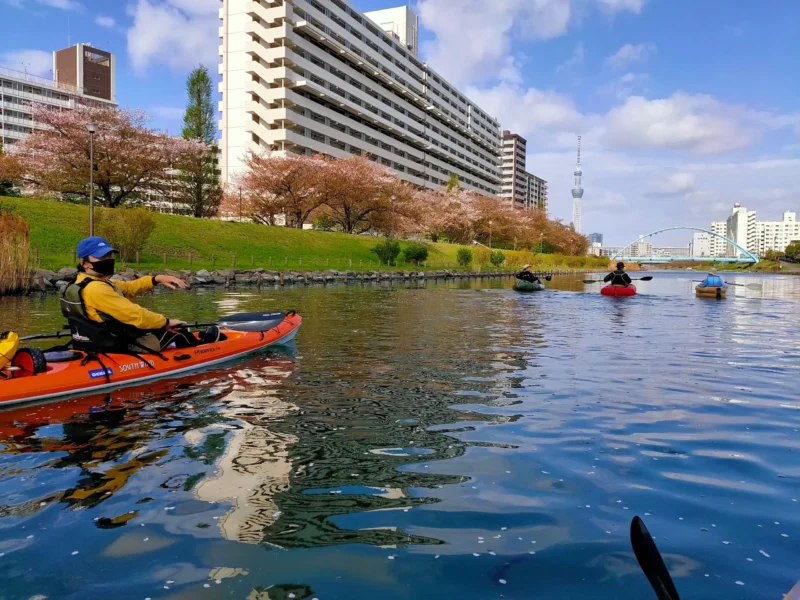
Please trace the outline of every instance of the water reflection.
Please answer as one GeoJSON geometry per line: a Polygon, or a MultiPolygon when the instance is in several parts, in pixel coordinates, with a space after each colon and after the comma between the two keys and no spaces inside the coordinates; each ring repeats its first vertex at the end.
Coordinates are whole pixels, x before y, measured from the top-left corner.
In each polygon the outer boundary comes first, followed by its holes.
{"type": "MultiPolygon", "coordinates": [[[[586,293],[580,279],[553,283],[545,293],[520,296],[500,284],[483,286],[469,282],[404,286],[219,291],[146,297],[149,306],[202,320],[230,311],[295,308],[306,318],[295,349],[283,349],[188,378],[0,414],[0,577],[10,598],[184,598],[227,597],[269,600],[345,598],[419,599],[520,597],[565,598],[652,597],[626,541],[631,515],[642,514],[666,556],[683,596],[703,598],[779,597],[796,579],[800,525],[796,512],[798,417],[795,392],[800,352],[800,279],[766,280],[762,292],[737,291],[724,302],[707,303],[692,296],[691,274],[658,275],[637,297],[620,301],[586,293]],[[46,559],[47,569],[31,569],[46,559]]],[[[53,298],[9,301],[40,315],[56,309],[53,298]]],[[[25,333],[48,326],[20,314],[17,324],[25,333]]]]}

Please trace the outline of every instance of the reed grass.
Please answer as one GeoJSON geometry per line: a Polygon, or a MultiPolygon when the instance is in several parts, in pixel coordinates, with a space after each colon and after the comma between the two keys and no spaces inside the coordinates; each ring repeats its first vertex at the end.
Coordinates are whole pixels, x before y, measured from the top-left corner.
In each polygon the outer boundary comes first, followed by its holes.
{"type": "Polygon", "coordinates": [[[28,225],[23,217],[0,209],[0,296],[24,292],[28,290],[31,278],[31,266],[30,233],[28,225]]]}

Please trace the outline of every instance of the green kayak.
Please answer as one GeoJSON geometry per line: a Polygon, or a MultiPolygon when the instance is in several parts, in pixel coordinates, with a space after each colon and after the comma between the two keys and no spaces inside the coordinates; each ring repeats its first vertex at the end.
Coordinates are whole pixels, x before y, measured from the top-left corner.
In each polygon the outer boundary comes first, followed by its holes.
{"type": "Polygon", "coordinates": [[[517,280],[513,287],[514,290],[520,292],[527,292],[542,291],[546,289],[544,283],[538,282],[531,282],[523,280],[517,280]]]}

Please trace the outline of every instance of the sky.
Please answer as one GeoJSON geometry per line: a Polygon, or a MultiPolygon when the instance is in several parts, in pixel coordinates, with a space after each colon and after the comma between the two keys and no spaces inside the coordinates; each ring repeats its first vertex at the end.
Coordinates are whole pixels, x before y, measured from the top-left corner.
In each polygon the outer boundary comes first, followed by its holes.
{"type": "MultiPolygon", "coordinates": [[[[501,122],[501,126],[528,139],[528,170],[549,181],[551,215],[570,222],[577,135],[583,136],[583,233],[603,232],[606,245],[625,245],[639,236],[667,226],[709,227],[711,221],[725,219],[736,201],[757,212],[759,220],[778,220],[784,210],[800,211],[800,2],[791,0],[412,0],[412,7],[421,17],[421,57],[501,122]]],[[[0,0],[0,65],[52,77],[51,51],[81,41],[117,54],[117,94],[120,105],[146,109],[155,127],[178,134],[185,102],[185,77],[193,67],[204,63],[216,76],[220,0],[0,0]]],[[[656,245],[688,244],[691,232],[661,234],[653,240],[656,245]]],[[[399,0],[351,0],[362,11],[397,6],[399,0]]]]}

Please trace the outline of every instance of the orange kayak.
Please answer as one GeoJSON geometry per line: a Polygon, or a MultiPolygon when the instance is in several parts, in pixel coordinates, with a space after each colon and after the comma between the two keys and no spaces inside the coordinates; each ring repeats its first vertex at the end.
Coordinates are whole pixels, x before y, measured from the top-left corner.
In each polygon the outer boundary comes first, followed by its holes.
{"type": "Polygon", "coordinates": [[[227,336],[226,340],[189,348],[163,351],[163,358],[153,355],[145,355],[140,358],[125,354],[101,354],[98,359],[85,360],[85,354],[76,351],[77,360],[49,363],[45,372],[35,375],[12,373],[12,378],[0,381],[0,408],[8,406],[77,394],[87,394],[165,377],[172,377],[238,358],[273,345],[286,343],[294,338],[302,322],[302,317],[291,312],[277,325],[266,331],[238,331],[222,328],[222,332],[227,336]]]}

